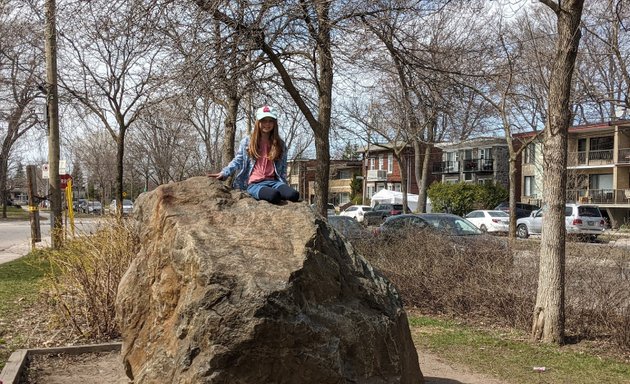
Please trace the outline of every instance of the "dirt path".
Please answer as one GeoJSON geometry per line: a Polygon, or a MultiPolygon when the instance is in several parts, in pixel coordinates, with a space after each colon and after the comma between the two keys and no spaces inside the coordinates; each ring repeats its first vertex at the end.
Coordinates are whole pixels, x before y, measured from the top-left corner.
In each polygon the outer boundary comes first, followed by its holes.
{"type": "MultiPolygon", "coordinates": [[[[81,383],[86,384],[125,384],[129,383],[120,360],[120,356],[118,352],[88,354],[62,357],[56,356],[34,356],[28,374],[28,380],[24,383],[69,384],[81,383]]],[[[419,351],[421,369],[425,378],[425,384],[506,384],[508,383],[474,373],[465,367],[452,364],[441,359],[437,356],[429,353],[419,351]]]]}

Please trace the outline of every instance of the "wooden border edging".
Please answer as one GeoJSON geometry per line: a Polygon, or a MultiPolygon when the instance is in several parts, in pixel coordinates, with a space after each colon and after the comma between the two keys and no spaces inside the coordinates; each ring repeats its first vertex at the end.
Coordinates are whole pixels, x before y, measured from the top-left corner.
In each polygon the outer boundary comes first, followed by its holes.
{"type": "Polygon", "coordinates": [[[26,349],[20,349],[12,353],[4,368],[0,374],[0,384],[19,384],[24,370],[27,364],[28,358],[33,355],[54,354],[65,354],[74,355],[86,353],[94,353],[103,352],[120,351],[123,343],[117,342],[115,343],[108,343],[50,348],[26,349]]]}

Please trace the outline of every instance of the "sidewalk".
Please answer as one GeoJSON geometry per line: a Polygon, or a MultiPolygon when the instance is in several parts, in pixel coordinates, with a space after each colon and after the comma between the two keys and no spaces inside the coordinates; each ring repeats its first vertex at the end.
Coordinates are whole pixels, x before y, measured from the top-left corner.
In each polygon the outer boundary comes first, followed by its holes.
{"type": "MultiPolygon", "coordinates": [[[[10,245],[5,248],[0,248],[0,264],[1,264],[17,259],[26,255],[32,250],[30,238],[28,240],[15,244],[10,245]]],[[[43,237],[41,242],[36,243],[35,247],[38,249],[50,247],[51,243],[50,235],[46,237],[43,237]]]]}

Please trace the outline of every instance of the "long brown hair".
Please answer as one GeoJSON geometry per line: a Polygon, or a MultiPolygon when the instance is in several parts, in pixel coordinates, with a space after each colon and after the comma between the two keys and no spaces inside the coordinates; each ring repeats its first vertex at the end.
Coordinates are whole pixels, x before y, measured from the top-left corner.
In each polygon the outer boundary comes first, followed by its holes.
{"type": "MultiPolygon", "coordinates": [[[[271,146],[268,157],[270,160],[274,161],[280,158],[282,154],[284,143],[280,137],[278,131],[278,127],[277,120],[274,120],[274,127],[270,134],[271,146]]],[[[261,134],[260,124],[260,120],[256,120],[254,130],[251,135],[248,150],[249,155],[255,159],[261,158],[258,152],[258,144],[260,140],[261,134]]]]}

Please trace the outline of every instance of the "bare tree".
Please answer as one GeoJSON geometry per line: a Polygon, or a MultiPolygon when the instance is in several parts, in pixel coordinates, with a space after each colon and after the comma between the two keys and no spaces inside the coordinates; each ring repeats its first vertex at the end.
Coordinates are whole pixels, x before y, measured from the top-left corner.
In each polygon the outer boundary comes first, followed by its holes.
{"type": "MultiPolygon", "coordinates": [[[[123,172],[125,156],[125,138],[128,130],[157,94],[157,89],[166,82],[166,78],[160,71],[162,44],[156,37],[153,27],[154,17],[141,1],[131,1],[114,0],[79,3],[74,8],[67,8],[65,17],[68,27],[63,30],[61,34],[68,49],[66,60],[70,62],[62,76],[62,82],[65,90],[83,106],[83,114],[93,114],[98,120],[100,125],[109,132],[117,147],[116,160],[117,177],[115,197],[118,205],[122,204],[124,186],[123,172]]],[[[117,212],[123,213],[119,205],[117,212]]]]}
{"type": "Polygon", "coordinates": [[[7,181],[10,159],[12,151],[19,139],[40,122],[36,112],[37,104],[36,99],[39,93],[38,86],[41,82],[41,69],[43,64],[41,57],[42,48],[38,41],[35,26],[32,22],[25,18],[7,16],[0,19],[0,204],[2,208],[2,217],[7,218],[6,210],[8,197],[7,181]]]}
{"type": "Polygon", "coordinates": [[[578,57],[579,64],[576,70],[577,86],[575,92],[575,113],[580,122],[585,123],[606,120],[616,116],[617,109],[624,110],[630,107],[630,38],[627,33],[630,16],[630,5],[627,1],[617,0],[594,2],[585,6],[584,13],[582,48],[578,57]]]}
{"type": "Polygon", "coordinates": [[[545,225],[542,230],[539,273],[536,302],[533,315],[532,339],[558,343],[564,343],[565,269],[565,242],[566,234],[565,221],[567,146],[568,129],[571,123],[571,115],[570,102],[573,72],[577,55],[580,38],[580,24],[584,0],[569,0],[563,1],[541,0],[539,1],[551,9],[557,18],[557,29],[556,52],[550,79],[548,113],[544,136],[544,201],[547,207],[545,214],[545,225]]]}
{"type": "Polygon", "coordinates": [[[317,197],[317,211],[325,217],[328,194],[330,154],[330,138],[333,84],[333,56],[334,40],[333,29],[353,15],[354,5],[341,2],[319,0],[299,1],[279,1],[265,2],[260,7],[245,2],[241,3],[241,9],[247,8],[250,12],[242,12],[231,2],[227,4],[217,1],[196,0],[197,5],[235,32],[252,40],[256,49],[263,52],[278,73],[281,83],[298,107],[314,133],[317,162],[315,193],[317,197]],[[255,15],[248,19],[247,15],[255,15]]]}

